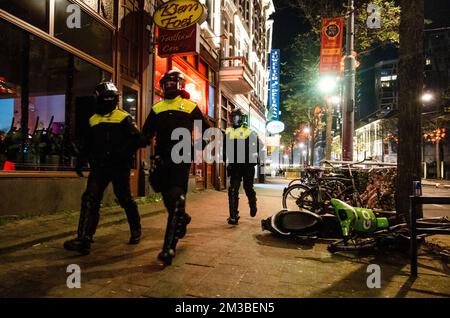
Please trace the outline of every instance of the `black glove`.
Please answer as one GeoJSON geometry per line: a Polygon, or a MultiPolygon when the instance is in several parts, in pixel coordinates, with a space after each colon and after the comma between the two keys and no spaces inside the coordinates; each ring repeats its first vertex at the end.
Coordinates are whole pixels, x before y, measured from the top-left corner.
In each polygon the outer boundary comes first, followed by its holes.
{"type": "Polygon", "coordinates": [[[75,170],[76,174],[80,177],[84,177],[83,170],[83,166],[84,166],[82,161],[80,160],[78,160],[74,170],[75,170]]]}

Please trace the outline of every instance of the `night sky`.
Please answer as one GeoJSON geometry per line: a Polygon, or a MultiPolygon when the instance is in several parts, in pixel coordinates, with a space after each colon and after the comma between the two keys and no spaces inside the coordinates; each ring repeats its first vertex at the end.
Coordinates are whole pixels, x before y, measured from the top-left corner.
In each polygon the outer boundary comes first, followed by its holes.
{"type": "MultiPolygon", "coordinates": [[[[274,0],[274,3],[276,11],[271,17],[274,21],[273,40],[273,48],[279,48],[281,51],[281,61],[284,62],[289,59],[289,48],[292,43],[295,36],[309,30],[309,24],[302,17],[300,12],[294,10],[286,5],[286,0],[274,0]]],[[[426,28],[433,28],[446,27],[450,26],[450,0],[425,0],[425,15],[427,19],[432,21],[432,24],[426,25],[426,28]]]]}

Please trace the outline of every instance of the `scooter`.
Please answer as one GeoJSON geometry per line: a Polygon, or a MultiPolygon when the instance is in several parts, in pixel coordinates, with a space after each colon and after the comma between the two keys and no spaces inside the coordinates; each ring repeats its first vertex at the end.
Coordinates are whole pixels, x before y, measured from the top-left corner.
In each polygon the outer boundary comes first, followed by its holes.
{"type": "Polygon", "coordinates": [[[309,238],[342,238],[342,232],[339,220],[333,214],[327,214],[321,215],[305,210],[301,212],[297,211],[282,210],[267,219],[261,221],[262,231],[266,230],[280,237],[309,238]]]}

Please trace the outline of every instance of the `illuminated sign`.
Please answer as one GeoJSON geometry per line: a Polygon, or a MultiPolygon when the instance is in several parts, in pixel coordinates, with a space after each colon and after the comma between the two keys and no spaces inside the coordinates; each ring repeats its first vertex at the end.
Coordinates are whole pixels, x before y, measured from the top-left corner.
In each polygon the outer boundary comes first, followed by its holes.
{"type": "Polygon", "coordinates": [[[268,123],[266,128],[269,133],[272,134],[278,134],[284,131],[285,127],[284,123],[280,121],[276,120],[273,120],[268,123]]]}
{"type": "Polygon", "coordinates": [[[158,36],[158,55],[163,58],[178,54],[186,55],[187,54],[199,54],[200,50],[200,28],[198,24],[196,24],[182,30],[171,30],[159,29],[158,36]]]}
{"type": "Polygon", "coordinates": [[[193,0],[171,0],[171,1],[164,3],[157,8],[153,16],[154,22],[159,28],[169,30],[181,30],[202,22],[207,18],[207,9],[199,1],[193,0]]]}
{"type": "Polygon", "coordinates": [[[280,111],[279,107],[280,99],[280,49],[272,49],[270,56],[270,84],[269,105],[269,109],[271,113],[270,119],[275,120],[279,120],[280,111]]]}

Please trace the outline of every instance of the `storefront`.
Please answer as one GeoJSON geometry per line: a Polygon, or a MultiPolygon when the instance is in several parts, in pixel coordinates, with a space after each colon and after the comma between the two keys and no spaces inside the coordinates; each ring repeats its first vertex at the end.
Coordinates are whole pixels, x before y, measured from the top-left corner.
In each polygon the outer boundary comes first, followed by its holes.
{"type": "MultiPolygon", "coordinates": [[[[149,51],[150,32],[145,25],[151,25],[148,0],[103,0],[99,1],[55,0],[9,0],[0,2],[0,90],[0,191],[1,195],[0,214],[41,213],[77,208],[86,180],[77,178],[73,172],[79,140],[93,111],[92,94],[94,87],[101,81],[114,81],[121,92],[121,107],[130,113],[138,126],[142,126],[149,108],[152,74],[149,51]],[[4,197],[7,192],[14,193],[9,197],[4,197]]],[[[134,195],[145,193],[145,186],[139,186],[142,176],[141,163],[145,155],[143,151],[137,155],[132,174],[132,190],[134,195]]],[[[104,201],[113,200],[112,192],[108,191],[104,201]]]]}
{"type": "MultiPolygon", "coordinates": [[[[216,127],[216,109],[217,91],[216,87],[217,81],[217,72],[218,64],[202,46],[199,55],[179,55],[166,58],[162,58],[155,54],[155,102],[162,99],[162,93],[159,87],[159,79],[169,70],[174,69],[183,73],[186,80],[186,90],[189,92],[191,100],[197,103],[203,113],[208,119],[212,127],[216,127]]],[[[217,188],[216,179],[215,165],[203,163],[194,163],[192,166],[190,187],[199,190],[207,188],[217,188]]]]}

